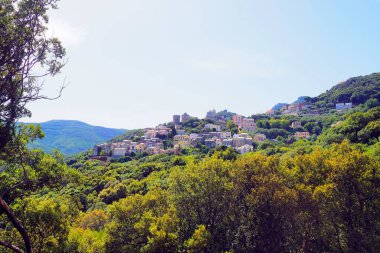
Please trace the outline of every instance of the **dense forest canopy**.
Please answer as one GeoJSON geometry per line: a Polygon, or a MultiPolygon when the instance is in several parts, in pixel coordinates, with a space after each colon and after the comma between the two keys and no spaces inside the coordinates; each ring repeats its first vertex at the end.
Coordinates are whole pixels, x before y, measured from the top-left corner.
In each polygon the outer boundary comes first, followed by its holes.
{"type": "MultiPolygon", "coordinates": [[[[77,253],[142,252],[162,253],[179,252],[243,252],[264,253],[297,252],[308,253],[326,252],[348,253],[365,252],[374,253],[380,250],[380,116],[379,95],[380,73],[349,79],[316,98],[302,97],[300,101],[308,101],[321,110],[319,114],[285,115],[253,115],[257,128],[253,134],[265,134],[269,139],[254,143],[254,151],[241,154],[234,149],[223,145],[213,149],[200,145],[184,148],[173,154],[138,154],[117,159],[98,159],[88,151],[66,159],[58,152],[47,154],[40,150],[27,148],[29,143],[44,136],[40,127],[32,125],[16,125],[18,118],[30,114],[26,107],[28,102],[42,98],[37,80],[30,75],[28,64],[31,59],[48,67],[48,74],[56,74],[62,66],[64,51],[58,40],[45,38],[48,9],[57,7],[54,0],[8,0],[0,2],[0,86],[0,129],[1,133],[0,158],[0,252],[77,253]],[[346,111],[333,110],[335,103],[352,102],[356,106],[346,111]],[[294,138],[297,131],[306,131],[312,135],[306,139],[294,138]],[[28,49],[34,51],[36,47],[42,46],[28,58],[28,49]],[[300,124],[296,127],[290,126],[295,120],[300,124]]],[[[191,118],[182,124],[186,133],[197,133],[214,120],[191,118]]],[[[226,110],[214,114],[225,119],[226,130],[237,133],[241,130],[230,120],[234,114],[226,110]]],[[[112,140],[138,139],[143,130],[132,130],[112,140]]],[[[170,138],[176,134],[175,124],[169,123],[166,127],[171,127],[170,138]]],[[[171,145],[169,138],[165,144],[171,145]]]]}

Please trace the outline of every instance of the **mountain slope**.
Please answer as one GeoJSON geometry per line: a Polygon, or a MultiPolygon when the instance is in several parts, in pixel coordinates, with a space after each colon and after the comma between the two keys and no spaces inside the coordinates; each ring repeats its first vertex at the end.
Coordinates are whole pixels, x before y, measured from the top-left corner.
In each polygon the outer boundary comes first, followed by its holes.
{"type": "Polygon", "coordinates": [[[39,124],[45,134],[45,138],[41,140],[38,140],[30,146],[34,148],[40,148],[48,152],[57,149],[62,153],[66,155],[70,155],[81,152],[93,147],[93,145],[106,141],[126,132],[128,130],[107,128],[98,126],[93,126],[79,121],[67,120],[53,120],[39,124]]]}
{"type": "Polygon", "coordinates": [[[321,108],[335,108],[335,103],[342,103],[351,102],[355,105],[364,104],[370,99],[375,99],[380,100],[380,73],[375,73],[368,75],[349,78],[349,79],[334,86],[330,89],[313,99],[317,106],[321,108]]]}
{"type": "MultiPolygon", "coordinates": [[[[368,75],[349,78],[349,79],[334,86],[330,89],[316,97],[311,98],[306,96],[299,97],[293,104],[297,104],[301,102],[305,102],[311,105],[313,109],[318,109],[322,112],[328,112],[329,109],[334,109],[337,102],[338,103],[346,103],[351,102],[355,106],[362,104],[364,104],[369,100],[380,101],[380,73],[375,73],[368,75]]],[[[274,111],[279,111],[283,106],[288,105],[287,103],[278,103],[271,109],[274,111]]]]}
{"type": "Polygon", "coordinates": [[[284,106],[288,106],[290,104],[286,103],[277,103],[276,105],[271,108],[271,110],[276,111],[277,111],[281,110],[284,106]]]}

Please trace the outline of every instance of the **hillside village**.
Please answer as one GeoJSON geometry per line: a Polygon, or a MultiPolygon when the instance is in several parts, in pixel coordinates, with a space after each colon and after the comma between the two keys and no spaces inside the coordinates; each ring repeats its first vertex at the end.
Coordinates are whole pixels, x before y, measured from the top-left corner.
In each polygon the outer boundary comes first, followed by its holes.
{"type": "MultiPolygon", "coordinates": [[[[276,139],[271,139],[263,133],[258,132],[256,123],[254,118],[231,113],[227,115],[220,115],[214,110],[210,110],[202,121],[204,123],[199,130],[195,131],[193,129],[186,127],[189,123],[201,121],[197,117],[193,117],[186,113],[179,115],[173,115],[171,122],[150,128],[145,128],[143,136],[134,136],[126,140],[95,145],[93,149],[93,159],[101,159],[119,158],[127,156],[132,156],[145,153],[149,155],[158,154],[177,154],[184,149],[204,146],[208,149],[212,149],[224,146],[232,148],[241,154],[244,154],[254,150],[254,145],[266,141],[276,142],[276,139]]],[[[306,102],[302,102],[285,105],[277,110],[270,110],[265,114],[269,117],[273,117],[276,115],[290,115],[294,116],[311,115],[319,115],[318,110],[312,109],[306,102]]],[[[294,139],[310,139],[311,133],[307,131],[300,131],[302,128],[302,123],[296,120],[291,122],[289,127],[295,130],[294,135],[294,139]]],[[[336,111],[344,111],[352,108],[352,103],[336,103],[336,111]]]]}
{"type": "Polygon", "coordinates": [[[116,158],[133,154],[139,154],[146,152],[149,154],[165,154],[178,153],[181,149],[203,145],[210,149],[223,146],[232,147],[242,154],[252,150],[252,144],[255,138],[258,141],[265,140],[265,136],[258,134],[252,138],[251,134],[255,131],[256,127],[254,119],[249,119],[239,115],[233,115],[232,122],[240,128],[240,133],[233,135],[231,131],[227,131],[227,119],[221,117],[217,117],[215,111],[211,111],[207,113],[206,119],[214,123],[206,123],[200,133],[188,133],[183,125],[192,119],[198,119],[185,113],[181,115],[173,115],[173,121],[167,124],[159,125],[154,128],[144,128],[144,136],[136,136],[131,140],[125,140],[120,142],[106,143],[94,146],[94,156],[104,156],[116,158]],[[168,145],[168,140],[172,141],[168,145]]]}

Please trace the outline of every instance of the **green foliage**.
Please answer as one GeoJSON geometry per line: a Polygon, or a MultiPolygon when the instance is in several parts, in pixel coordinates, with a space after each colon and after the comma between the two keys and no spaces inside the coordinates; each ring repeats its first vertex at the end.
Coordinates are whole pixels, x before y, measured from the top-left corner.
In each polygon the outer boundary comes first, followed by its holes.
{"type": "Polygon", "coordinates": [[[209,243],[210,238],[210,234],[207,230],[205,225],[199,225],[197,229],[194,232],[194,233],[184,244],[186,248],[188,253],[208,252],[207,251],[207,246],[209,243]]]}
{"type": "Polygon", "coordinates": [[[106,252],[176,252],[178,234],[177,227],[178,220],[175,216],[175,210],[168,202],[168,194],[164,191],[158,189],[150,191],[147,195],[134,195],[121,200],[109,206],[110,222],[106,227],[107,234],[106,243],[106,252]]]}
{"type": "Polygon", "coordinates": [[[229,181],[230,175],[229,171],[232,165],[229,161],[225,161],[218,159],[216,155],[205,159],[197,164],[188,164],[184,170],[177,169],[172,172],[169,178],[170,185],[169,191],[173,197],[174,205],[177,211],[177,215],[180,221],[179,227],[181,237],[180,239],[183,243],[188,237],[192,236],[198,225],[202,224],[206,226],[208,230],[213,232],[206,248],[212,252],[218,252],[222,248],[220,243],[224,240],[226,235],[224,231],[228,222],[228,208],[232,200],[232,185],[229,181]]]}
{"type": "Polygon", "coordinates": [[[340,142],[344,139],[348,139],[352,142],[359,143],[372,143],[378,141],[380,125],[379,121],[380,115],[380,107],[375,107],[366,112],[356,112],[352,114],[348,115],[347,119],[340,123],[336,126],[331,128],[326,131],[318,138],[320,143],[327,144],[336,143],[340,142]]]}
{"type": "Polygon", "coordinates": [[[71,227],[67,240],[68,242],[66,247],[67,247],[68,252],[75,252],[98,253],[105,253],[105,241],[106,235],[105,230],[105,226],[108,222],[108,216],[104,211],[100,210],[94,210],[81,215],[75,222],[75,226],[71,227]]]}
{"type": "MultiPolygon", "coordinates": [[[[264,142],[259,145],[259,152],[239,155],[230,148],[222,147],[205,156],[199,155],[183,155],[179,156],[157,155],[144,157],[124,163],[103,163],[99,161],[84,160],[77,173],[83,173],[82,185],[67,184],[57,192],[46,189],[26,199],[16,198],[13,208],[24,217],[23,224],[33,232],[33,241],[44,241],[41,252],[93,252],[277,252],[375,252],[380,244],[377,227],[380,223],[380,193],[378,187],[380,180],[379,144],[352,144],[347,141],[322,148],[309,140],[300,140],[289,145],[279,142],[264,142]],[[48,224],[39,224],[45,219],[53,220],[48,224]],[[43,229],[45,233],[37,233],[37,229],[43,229]]],[[[376,119],[377,108],[358,116],[356,112],[347,116],[348,122],[367,122],[353,119],[376,119]]],[[[3,238],[19,238],[12,228],[0,233],[3,238]]],[[[0,226],[12,227],[0,216],[0,226]]],[[[45,165],[49,164],[48,156],[43,160],[45,165]]]]}
{"type": "MultiPolygon", "coordinates": [[[[66,244],[69,229],[69,225],[74,221],[79,209],[71,200],[64,197],[51,198],[46,196],[43,197],[31,196],[24,199],[18,199],[12,206],[13,210],[21,219],[22,224],[30,233],[32,243],[36,252],[62,252],[62,250],[66,244]]],[[[6,223],[6,228],[4,232],[0,232],[1,237],[9,241],[17,242],[22,245],[22,239],[17,233],[15,228],[8,223],[6,223]]]]}
{"type": "Polygon", "coordinates": [[[229,129],[230,130],[232,134],[237,134],[239,130],[238,131],[238,127],[234,124],[232,120],[227,120],[226,125],[227,129],[229,129]]]}
{"type": "MultiPolygon", "coordinates": [[[[265,134],[268,140],[257,144],[257,151],[239,155],[233,148],[224,146],[211,150],[201,145],[181,150],[178,155],[151,155],[144,153],[107,161],[91,160],[88,151],[68,159],[68,165],[64,163],[63,156],[57,152],[49,156],[40,150],[29,150],[25,145],[44,136],[40,126],[19,125],[0,153],[0,198],[2,206],[0,210],[0,245],[5,246],[10,242],[16,245],[22,245],[25,239],[6,208],[10,206],[23,228],[28,232],[35,252],[103,253],[108,252],[251,252],[255,253],[276,252],[377,252],[380,246],[379,228],[380,224],[380,144],[379,73],[364,77],[352,78],[328,91],[317,98],[299,98],[328,113],[314,116],[277,116],[270,118],[264,115],[255,115],[258,132],[265,134]],[[352,102],[359,106],[345,114],[334,111],[335,102],[352,102]],[[307,140],[296,140],[293,135],[297,131],[309,131],[313,136],[307,140]],[[293,121],[300,121],[303,126],[296,129],[289,127],[293,121]]],[[[182,124],[187,133],[200,133],[206,123],[214,123],[212,119],[202,120],[193,118],[182,124]]],[[[233,114],[225,110],[217,114],[227,120],[227,129],[236,134],[238,129],[230,119],[233,114]]],[[[143,130],[134,130],[117,137],[113,141],[126,139],[138,140],[143,130]]],[[[172,124],[167,124],[173,129],[165,143],[166,148],[172,146],[171,138],[177,133],[172,124]]],[[[97,129],[94,135],[108,135],[102,129],[97,129]]],[[[76,144],[87,141],[79,131],[81,139],[76,144]]],[[[72,132],[64,133],[66,141],[72,132]]]]}

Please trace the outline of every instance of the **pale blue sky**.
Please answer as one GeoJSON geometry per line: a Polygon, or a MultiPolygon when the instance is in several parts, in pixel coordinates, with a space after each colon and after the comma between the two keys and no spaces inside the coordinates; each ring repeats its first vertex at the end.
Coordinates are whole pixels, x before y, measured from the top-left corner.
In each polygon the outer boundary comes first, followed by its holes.
{"type": "Polygon", "coordinates": [[[61,75],[47,82],[45,93],[52,95],[64,78],[70,83],[59,100],[35,102],[29,106],[34,116],[27,121],[39,122],[55,119],[74,119],[97,125],[129,129],[152,126],[171,120],[171,115],[185,112],[202,118],[209,109],[228,110],[249,116],[254,113],[264,112],[278,102],[291,102],[301,95],[315,96],[341,81],[353,76],[364,75],[380,71],[380,1],[375,0],[207,0],[61,0],[59,9],[52,12],[50,28],[63,42],[68,54],[68,63],[61,75]]]}

